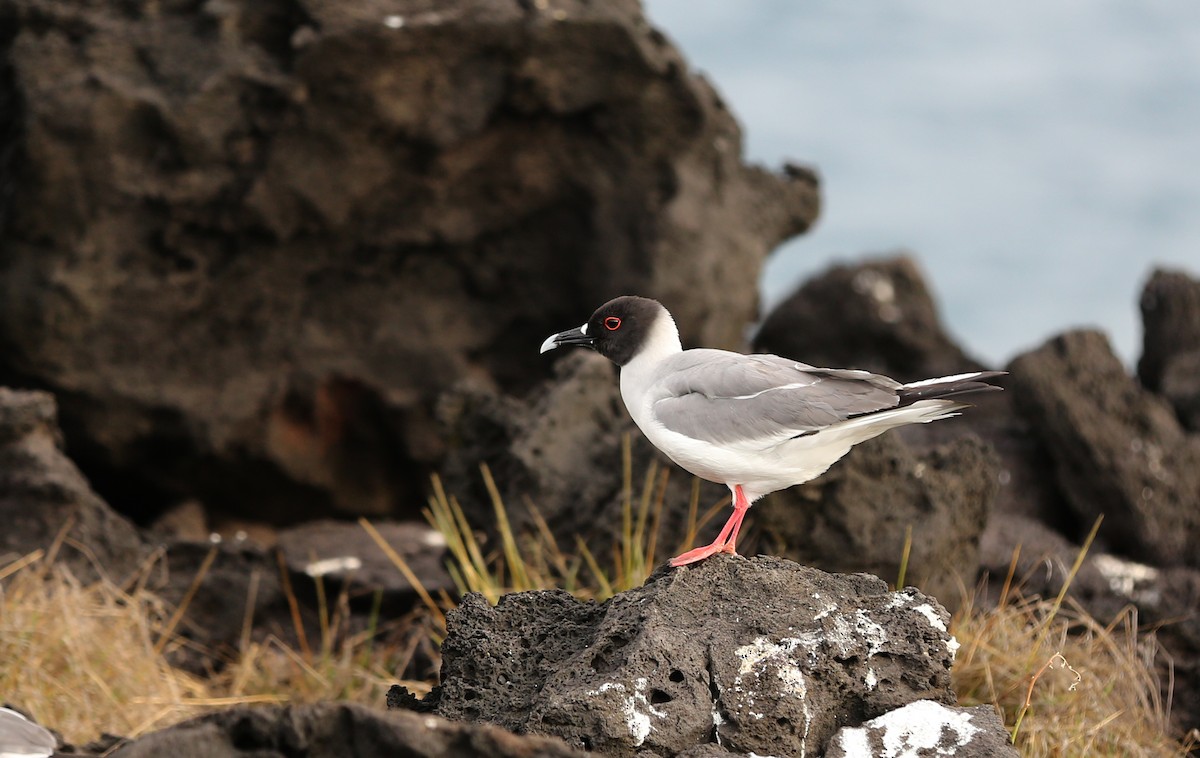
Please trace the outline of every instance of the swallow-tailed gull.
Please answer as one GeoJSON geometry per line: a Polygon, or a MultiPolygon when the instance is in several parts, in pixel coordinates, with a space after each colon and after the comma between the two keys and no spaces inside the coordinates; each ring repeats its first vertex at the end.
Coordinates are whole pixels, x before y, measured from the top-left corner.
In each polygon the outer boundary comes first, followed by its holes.
{"type": "Polygon", "coordinates": [[[674,462],[696,476],[730,487],[734,512],[713,543],[672,558],[672,566],[682,566],[721,552],[736,554],[735,543],[747,510],[754,501],[769,493],[814,479],[849,452],[851,447],[896,427],[948,418],[968,406],[957,399],[961,394],[1000,389],[987,381],[1005,372],[978,371],[907,383],[861,370],[820,368],[770,354],[747,355],[716,349],[682,349],[676,321],[657,300],[624,295],[602,305],[583,326],[549,336],[541,345],[542,353],[566,344],[591,348],[620,366],[620,391],[627,409],[645,436],[674,462]]]}

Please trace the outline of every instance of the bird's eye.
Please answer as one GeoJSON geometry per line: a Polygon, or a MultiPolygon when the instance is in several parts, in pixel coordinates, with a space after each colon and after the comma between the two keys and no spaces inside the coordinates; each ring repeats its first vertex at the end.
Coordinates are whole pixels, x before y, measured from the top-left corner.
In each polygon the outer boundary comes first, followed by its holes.
{"type": "Polygon", "coordinates": [[[619,317],[611,316],[604,319],[604,327],[610,331],[614,331],[620,328],[622,321],[619,317]]]}

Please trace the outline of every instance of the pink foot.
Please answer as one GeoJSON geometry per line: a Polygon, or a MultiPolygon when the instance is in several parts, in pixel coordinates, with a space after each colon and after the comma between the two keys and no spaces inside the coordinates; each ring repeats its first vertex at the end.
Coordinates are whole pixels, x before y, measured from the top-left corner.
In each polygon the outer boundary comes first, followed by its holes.
{"type": "Polygon", "coordinates": [[[714,542],[707,546],[693,549],[671,559],[669,564],[673,567],[678,567],[703,560],[721,552],[737,555],[735,547],[737,536],[746,512],[749,508],[749,503],[742,491],[741,486],[737,485],[734,491],[734,511],[714,542]]]}
{"type": "Polygon", "coordinates": [[[693,549],[671,559],[669,564],[673,567],[678,567],[697,562],[722,552],[736,554],[732,545],[719,540],[707,546],[693,549]]]}

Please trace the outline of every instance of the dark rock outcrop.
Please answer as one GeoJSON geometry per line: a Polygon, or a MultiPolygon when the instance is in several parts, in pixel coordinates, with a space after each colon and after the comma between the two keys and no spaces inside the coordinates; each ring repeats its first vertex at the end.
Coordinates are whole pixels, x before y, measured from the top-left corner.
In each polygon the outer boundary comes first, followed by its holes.
{"type": "Polygon", "coordinates": [[[445,479],[467,489],[459,494],[472,525],[492,524],[495,519],[492,503],[481,476],[480,466],[486,464],[517,527],[528,527],[525,504],[531,501],[554,530],[573,544],[574,534],[591,535],[602,514],[618,502],[621,485],[621,446],[624,435],[645,443],[622,404],[612,363],[592,352],[579,350],[571,353],[554,365],[554,378],[524,401],[466,382],[443,394],[438,408],[448,452],[440,471],[445,479]]]}
{"type": "Polygon", "coordinates": [[[585,755],[552,738],[514,735],[491,725],[456,723],[433,716],[400,711],[383,712],[352,704],[322,703],[307,705],[253,708],[245,706],[212,713],[136,739],[111,753],[112,758],[211,758],[218,756],[265,758],[358,758],[362,756],[404,756],[408,758],[569,758],[585,755]]]}
{"type": "Polygon", "coordinates": [[[62,450],[62,435],[58,427],[55,399],[47,393],[0,388],[0,525],[0,564],[38,549],[49,549],[60,536],[70,541],[57,552],[57,560],[83,581],[94,579],[101,572],[116,581],[122,581],[135,571],[148,552],[135,527],[115,512],[93,491],[85,478],[62,450]]]}
{"type": "Polygon", "coordinates": [[[1200,552],[1195,549],[1200,532],[1200,438],[1186,435],[1168,404],[1140,387],[1126,372],[1102,333],[1078,330],[1054,338],[1041,347],[1016,358],[1010,365],[1012,397],[1044,444],[1054,462],[1060,487],[1083,529],[1103,513],[1102,540],[1115,551],[1158,566],[1181,565],[1200,566],[1200,552]]]}
{"type": "Polygon", "coordinates": [[[1067,505],[1060,490],[1053,461],[1040,437],[1034,430],[1036,420],[1023,417],[1016,409],[1014,395],[1007,376],[998,381],[1007,388],[1005,392],[965,398],[973,407],[964,411],[960,417],[947,421],[913,426],[897,430],[899,436],[920,451],[928,450],[932,445],[945,444],[965,436],[978,436],[992,448],[999,462],[999,487],[993,502],[993,519],[1003,519],[1012,516],[1035,518],[1055,528],[1067,530],[1075,523],[1075,517],[1067,505]]]}
{"type": "MultiPolygon", "coordinates": [[[[980,544],[980,568],[991,578],[986,587],[987,595],[980,602],[994,604],[999,601],[1005,578],[1012,571],[1016,590],[1025,595],[1054,598],[1065,582],[1078,554],[1079,547],[1037,519],[1011,514],[990,521],[982,536],[980,544]]],[[[1104,580],[1088,560],[1082,564],[1072,586],[1076,589],[1101,584],[1104,580]]]]}
{"type": "Polygon", "coordinates": [[[754,314],[758,264],[781,241],[808,228],[818,209],[816,178],[801,169],[774,174],[742,163],[739,127],[713,90],[646,21],[634,0],[592,3],[397,0],[392,3],[265,0],[155,6],[150,14],[105,1],[13,0],[0,6],[1,52],[7,60],[0,102],[16,106],[0,132],[6,188],[0,237],[0,374],[38,383],[58,394],[75,457],[110,498],[121,492],[142,518],[181,496],[197,496],[211,506],[288,524],[330,512],[415,514],[422,503],[426,472],[443,454],[432,412],[437,393],[465,376],[517,392],[543,377],[535,349],[545,335],[619,293],[642,293],[667,300],[689,342],[734,347],[754,314]]]}
{"type": "Polygon", "coordinates": [[[921,755],[952,755],[958,758],[1016,758],[1020,754],[1010,742],[1003,724],[991,705],[982,705],[971,708],[948,707],[929,701],[918,701],[867,722],[860,727],[844,727],[834,737],[825,754],[826,758],[857,758],[866,756],[921,755]]]}
{"type": "Polygon", "coordinates": [[[580,602],[561,590],[506,595],[495,608],[474,594],[449,616],[437,713],[456,720],[488,721],[516,731],[560,736],[571,745],[614,755],[633,755],[641,750],[671,756],[713,742],[732,752],[783,755],[817,754],[838,728],[863,722],[918,699],[954,703],[948,677],[955,644],[946,631],[949,615],[933,600],[913,589],[890,594],[882,581],[866,575],[832,575],[781,559],[720,556],[682,570],[660,570],[644,585],[601,604],[580,602]]]}
{"type": "Polygon", "coordinates": [[[940,321],[933,298],[915,262],[910,257],[902,256],[834,266],[813,278],[769,313],[752,341],[755,351],[774,353],[818,366],[858,368],[888,375],[904,382],[980,369],[982,365],[967,356],[947,334],[940,321]]]}
{"type": "Polygon", "coordinates": [[[1140,303],[1144,331],[1143,352],[1138,364],[1138,377],[1146,387],[1161,394],[1171,402],[1184,425],[1193,431],[1200,431],[1200,282],[1182,272],[1157,269],[1143,288],[1140,303]]]}
{"type": "Polygon", "coordinates": [[[787,557],[831,571],[866,571],[893,582],[898,576],[907,527],[912,527],[912,542],[906,578],[951,608],[957,604],[963,587],[971,587],[979,564],[979,539],[987,522],[998,486],[999,463],[994,453],[977,438],[966,437],[919,455],[893,435],[885,435],[860,445],[817,480],[768,496],[751,510],[787,557]]]}

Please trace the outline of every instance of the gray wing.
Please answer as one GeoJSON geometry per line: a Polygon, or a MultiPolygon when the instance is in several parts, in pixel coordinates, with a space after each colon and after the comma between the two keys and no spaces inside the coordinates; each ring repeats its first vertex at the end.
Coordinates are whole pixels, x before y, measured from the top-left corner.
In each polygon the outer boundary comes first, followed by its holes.
{"type": "Polygon", "coordinates": [[[50,756],[55,750],[57,741],[48,730],[29,721],[19,714],[6,708],[0,708],[0,754],[28,756],[35,758],[39,756],[50,756]]]}
{"type": "Polygon", "coordinates": [[[711,443],[731,443],[761,440],[766,443],[806,434],[854,416],[898,406],[900,384],[887,377],[863,371],[817,368],[772,355],[744,355],[715,350],[688,350],[664,367],[668,372],[655,386],[652,410],[658,421],[671,431],[711,443]]]}

